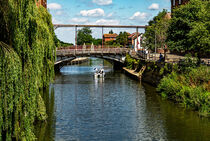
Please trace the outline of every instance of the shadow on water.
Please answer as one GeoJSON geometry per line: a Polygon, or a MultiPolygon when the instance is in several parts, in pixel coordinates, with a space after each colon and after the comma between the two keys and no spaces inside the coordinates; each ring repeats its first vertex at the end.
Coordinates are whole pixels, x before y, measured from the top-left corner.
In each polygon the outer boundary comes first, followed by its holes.
{"type": "Polygon", "coordinates": [[[38,141],[54,141],[55,135],[55,125],[56,121],[55,114],[55,101],[54,88],[50,86],[50,87],[44,90],[42,94],[41,94],[45,103],[46,107],[47,115],[48,117],[46,121],[42,122],[37,122],[35,126],[36,136],[38,141]]]}
{"type": "MultiPolygon", "coordinates": [[[[210,119],[208,118],[202,118],[198,116],[197,112],[191,111],[190,109],[186,109],[177,104],[162,98],[161,96],[157,94],[155,88],[147,84],[143,84],[144,89],[145,89],[147,108],[147,117],[150,117],[148,123],[156,124],[159,124],[154,121],[159,121],[163,123],[163,128],[165,129],[166,137],[167,140],[190,141],[188,140],[195,141],[209,141],[210,139],[210,119]],[[159,120],[157,119],[161,119],[161,121],[159,120]]],[[[161,129],[152,129],[150,131],[158,132],[161,129]]]]}

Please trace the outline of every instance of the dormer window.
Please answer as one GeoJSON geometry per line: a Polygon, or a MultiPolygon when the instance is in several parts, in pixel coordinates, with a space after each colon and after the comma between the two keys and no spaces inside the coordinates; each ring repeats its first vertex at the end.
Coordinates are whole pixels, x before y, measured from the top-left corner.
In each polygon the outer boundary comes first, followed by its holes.
{"type": "Polygon", "coordinates": [[[182,1],[183,0],[179,0],[179,4],[181,5],[182,1]]]}

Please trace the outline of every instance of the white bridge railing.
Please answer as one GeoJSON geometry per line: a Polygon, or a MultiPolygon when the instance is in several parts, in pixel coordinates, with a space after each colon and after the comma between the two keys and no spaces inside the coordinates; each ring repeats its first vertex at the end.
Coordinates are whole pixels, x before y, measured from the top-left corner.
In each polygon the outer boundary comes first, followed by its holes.
{"type": "Polygon", "coordinates": [[[59,56],[70,56],[85,55],[98,55],[109,54],[120,55],[128,53],[131,50],[127,48],[101,48],[99,49],[60,49],[56,50],[56,55],[59,56]]]}

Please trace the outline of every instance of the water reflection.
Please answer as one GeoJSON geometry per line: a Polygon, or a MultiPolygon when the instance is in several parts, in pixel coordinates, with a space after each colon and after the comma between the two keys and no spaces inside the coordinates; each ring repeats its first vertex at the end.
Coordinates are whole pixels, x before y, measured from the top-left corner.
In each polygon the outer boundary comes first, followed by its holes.
{"type": "Polygon", "coordinates": [[[91,62],[78,66],[67,66],[62,69],[61,74],[57,75],[49,96],[46,97],[47,110],[50,112],[48,123],[41,126],[36,130],[39,130],[40,140],[62,140],[69,141],[73,140],[84,141],[122,141],[126,140],[131,141],[145,140],[149,141],[170,140],[209,140],[210,136],[210,123],[209,119],[201,119],[193,112],[185,110],[170,102],[162,99],[155,91],[155,88],[145,84],[141,85],[138,81],[133,80],[121,73],[113,71],[111,66],[106,63],[100,62],[103,60],[92,60],[91,62]],[[95,79],[93,75],[93,68],[102,63],[107,65],[106,73],[106,77],[103,79],[101,78],[95,79]]]}
{"type": "Polygon", "coordinates": [[[48,115],[47,121],[41,122],[37,122],[35,128],[35,132],[38,141],[53,141],[55,137],[55,125],[56,121],[55,114],[55,105],[54,100],[55,102],[54,88],[51,86],[45,90],[43,90],[43,93],[41,93],[42,96],[46,106],[47,115],[48,115]]]}

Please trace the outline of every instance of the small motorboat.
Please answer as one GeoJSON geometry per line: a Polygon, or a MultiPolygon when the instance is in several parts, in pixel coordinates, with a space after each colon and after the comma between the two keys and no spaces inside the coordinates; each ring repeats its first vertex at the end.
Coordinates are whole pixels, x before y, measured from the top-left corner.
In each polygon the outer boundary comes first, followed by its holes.
{"type": "Polygon", "coordinates": [[[95,78],[103,78],[105,76],[105,72],[103,68],[98,70],[97,68],[93,69],[97,72],[94,73],[95,78]]]}

